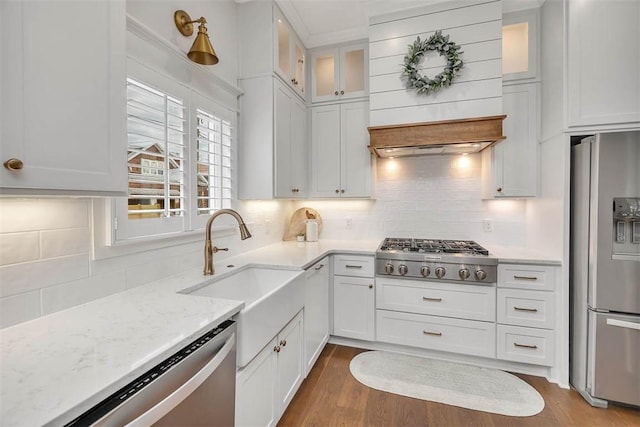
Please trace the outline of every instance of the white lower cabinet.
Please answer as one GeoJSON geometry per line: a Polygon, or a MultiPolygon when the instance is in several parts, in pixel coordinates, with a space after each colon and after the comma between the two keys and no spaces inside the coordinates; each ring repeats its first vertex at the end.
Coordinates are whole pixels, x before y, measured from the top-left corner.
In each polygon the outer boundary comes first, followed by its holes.
{"type": "Polygon", "coordinates": [[[383,310],[376,310],[377,337],[378,341],[435,350],[493,358],[495,357],[495,344],[496,340],[495,323],[459,319],[383,310]]]}
{"type": "Polygon", "coordinates": [[[328,339],[329,335],[329,259],[325,257],[307,270],[305,276],[304,338],[304,353],[305,377],[309,372],[318,358],[328,339]]]}
{"type": "Polygon", "coordinates": [[[545,265],[513,264],[499,264],[498,269],[497,316],[497,359],[547,366],[554,366],[556,331],[556,295],[554,291],[556,283],[557,267],[545,265]]]}
{"type": "Polygon", "coordinates": [[[355,256],[339,255],[334,257],[334,272],[343,274],[334,274],[333,281],[333,295],[334,321],[333,334],[337,336],[372,341],[375,337],[375,296],[373,270],[374,257],[364,256],[355,256]]]}
{"type": "Polygon", "coordinates": [[[303,362],[303,315],[300,311],[289,324],[283,328],[279,334],[244,368],[237,372],[236,381],[236,397],[235,426],[275,426],[295,394],[303,380],[304,375],[303,362]]]}

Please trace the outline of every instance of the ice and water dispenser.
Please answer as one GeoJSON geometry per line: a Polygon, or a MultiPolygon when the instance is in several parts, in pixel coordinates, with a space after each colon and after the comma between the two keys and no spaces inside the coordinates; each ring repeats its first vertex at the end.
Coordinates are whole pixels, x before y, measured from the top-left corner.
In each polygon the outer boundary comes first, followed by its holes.
{"type": "Polygon", "coordinates": [[[640,254],[640,198],[613,198],[614,252],[616,254],[640,254]]]}

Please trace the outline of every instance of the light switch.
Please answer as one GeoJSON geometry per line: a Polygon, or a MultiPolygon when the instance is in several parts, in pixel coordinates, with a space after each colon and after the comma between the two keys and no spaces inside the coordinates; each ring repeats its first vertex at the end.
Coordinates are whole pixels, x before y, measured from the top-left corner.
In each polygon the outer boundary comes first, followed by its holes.
{"type": "Polygon", "coordinates": [[[631,223],[632,227],[632,237],[631,241],[636,244],[640,244],[640,221],[635,221],[631,223]]]}

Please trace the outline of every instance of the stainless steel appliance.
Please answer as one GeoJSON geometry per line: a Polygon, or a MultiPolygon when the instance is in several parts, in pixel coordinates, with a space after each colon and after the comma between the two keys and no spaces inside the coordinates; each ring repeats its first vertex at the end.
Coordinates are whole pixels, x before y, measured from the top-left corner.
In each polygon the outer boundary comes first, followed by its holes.
{"type": "Polygon", "coordinates": [[[376,252],[376,276],[395,276],[434,281],[470,282],[474,284],[495,284],[497,275],[497,259],[490,256],[487,250],[473,241],[400,238],[385,238],[376,252]]]}
{"type": "Polygon", "coordinates": [[[570,278],[571,296],[571,383],[591,405],[606,407],[609,400],[640,406],[640,131],[597,135],[586,138],[572,148],[571,217],[571,274],[570,278]]]}
{"type": "Polygon", "coordinates": [[[235,414],[236,329],[236,324],[232,321],[226,321],[221,324],[170,357],[71,422],[66,426],[233,426],[235,414]]]}

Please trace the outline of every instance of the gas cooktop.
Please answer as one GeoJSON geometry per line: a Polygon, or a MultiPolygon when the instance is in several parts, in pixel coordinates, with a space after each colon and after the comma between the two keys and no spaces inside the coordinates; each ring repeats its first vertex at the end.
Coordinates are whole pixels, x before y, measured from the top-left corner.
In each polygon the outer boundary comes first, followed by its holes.
{"type": "Polygon", "coordinates": [[[415,279],[437,281],[473,282],[479,284],[488,284],[496,282],[497,272],[497,259],[489,255],[489,251],[474,241],[463,240],[420,239],[408,238],[385,238],[376,252],[376,276],[396,276],[415,279]]]}

